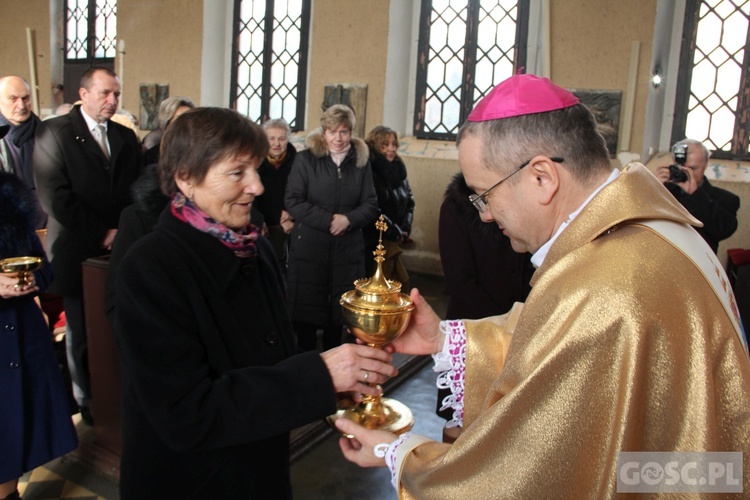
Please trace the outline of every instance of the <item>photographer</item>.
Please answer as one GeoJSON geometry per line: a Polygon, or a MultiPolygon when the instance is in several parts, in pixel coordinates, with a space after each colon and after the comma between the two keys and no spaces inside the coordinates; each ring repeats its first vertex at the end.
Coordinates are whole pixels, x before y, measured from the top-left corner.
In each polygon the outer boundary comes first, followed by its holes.
{"type": "Polygon", "coordinates": [[[675,144],[672,149],[675,165],[657,167],[656,176],[683,206],[695,217],[703,223],[703,228],[695,228],[716,254],[720,241],[730,237],[738,227],[737,212],[741,203],[738,196],[726,190],[712,186],[704,174],[708,164],[709,151],[701,142],[691,139],[685,139],[675,144]]]}

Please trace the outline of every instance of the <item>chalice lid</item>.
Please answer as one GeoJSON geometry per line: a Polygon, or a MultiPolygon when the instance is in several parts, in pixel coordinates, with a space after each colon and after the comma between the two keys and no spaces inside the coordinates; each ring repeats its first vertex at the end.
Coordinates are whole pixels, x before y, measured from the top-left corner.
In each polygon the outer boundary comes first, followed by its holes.
{"type": "Polygon", "coordinates": [[[382,244],[382,234],[388,227],[382,215],[376,223],[376,228],[380,231],[379,243],[374,252],[376,264],[376,271],[372,277],[359,279],[354,282],[355,289],[344,294],[341,299],[342,304],[358,309],[373,310],[390,313],[400,312],[412,308],[412,302],[409,296],[400,292],[403,284],[394,280],[388,280],[383,273],[382,264],[385,259],[386,251],[382,244]]]}

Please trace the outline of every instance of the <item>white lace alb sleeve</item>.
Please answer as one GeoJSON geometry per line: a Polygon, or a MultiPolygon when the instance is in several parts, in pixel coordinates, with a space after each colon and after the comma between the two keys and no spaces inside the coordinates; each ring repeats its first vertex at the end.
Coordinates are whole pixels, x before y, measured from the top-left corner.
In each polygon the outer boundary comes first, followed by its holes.
{"type": "Polygon", "coordinates": [[[447,422],[446,427],[461,427],[463,423],[463,406],[465,375],[466,351],[466,333],[464,322],[460,320],[448,320],[440,322],[440,329],[445,335],[446,340],[442,351],[432,356],[435,362],[434,370],[440,373],[437,380],[437,388],[442,389],[448,389],[452,392],[442,400],[441,410],[451,408],[454,416],[447,422]]]}

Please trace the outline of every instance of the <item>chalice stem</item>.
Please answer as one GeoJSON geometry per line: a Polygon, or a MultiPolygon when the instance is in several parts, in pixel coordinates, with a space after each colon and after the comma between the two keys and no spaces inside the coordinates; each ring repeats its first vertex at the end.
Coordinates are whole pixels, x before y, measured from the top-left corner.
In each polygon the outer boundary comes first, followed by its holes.
{"type": "MultiPolygon", "coordinates": [[[[381,400],[381,396],[377,395],[364,395],[359,405],[360,423],[363,426],[368,429],[373,429],[381,427],[386,421],[386,415],[381,400]]],[[[378,385],[373,383],[367,384],[371,387],[380,389],[378,385]]]]}

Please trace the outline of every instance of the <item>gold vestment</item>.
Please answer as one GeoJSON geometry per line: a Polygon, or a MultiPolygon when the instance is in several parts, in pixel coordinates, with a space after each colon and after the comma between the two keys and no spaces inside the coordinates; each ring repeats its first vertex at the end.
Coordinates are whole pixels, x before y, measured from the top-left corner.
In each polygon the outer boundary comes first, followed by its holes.
{"type": "Polygon", "coordinates": [[[618,451],[743,451],[744,495],[750,494],[750,361],[725,309],[693,262],[657,234],[640,224],[638,220],[661,219],[696,225],[696,221],[643,166],[633,166],[600,191],[560,235],[532,280],[533,288],[514,325],[509,346],[507,333],[497,326],[510,316],[466,322],[467,345],[463,433],[453,445],[434,442],[406,441],[399,450],[400,498],[439,499],[476,498],[608,498],[616,496],[618,451]]]}

